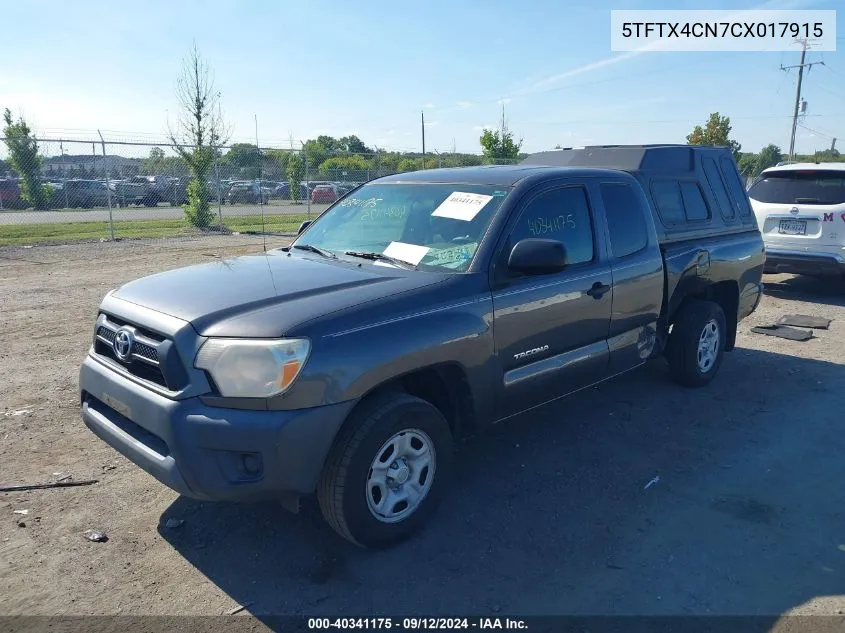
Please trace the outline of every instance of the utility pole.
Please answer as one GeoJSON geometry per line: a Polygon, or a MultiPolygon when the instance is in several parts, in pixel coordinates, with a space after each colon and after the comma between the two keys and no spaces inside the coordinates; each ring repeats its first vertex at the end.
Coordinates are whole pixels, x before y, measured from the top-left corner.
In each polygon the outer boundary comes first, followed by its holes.
{"type": "Polygon", "coordinates": [[[422,168],[425,169],[425,157],[426,153],[425,148],[425,128],[424,115],[424,111],[421,111],[421,120],[422,142],[422,168]]]}
{"type": "Polygon", "coordinates": [[[786,66],[781,65],[781,70],[786,71],[793,68],[798,68],[798,79],[795,100],[790,141],[789,159],[792,160],[794,153],[795,140],[801,97],[801,91],[803,76],[803,71],[805,67],[810,68],[814,65],[819,64],[824,64],[824,61],[805,63],[806,53],[809,47],[809,39],[798,40],[802,45],[800,65],[786,66]]]}
{"type": "Polygon", "coordinates": [[[835,151],[835,146],[837,138],[835,136],[832,140],[830,149],[831,153],[835,151]]]}

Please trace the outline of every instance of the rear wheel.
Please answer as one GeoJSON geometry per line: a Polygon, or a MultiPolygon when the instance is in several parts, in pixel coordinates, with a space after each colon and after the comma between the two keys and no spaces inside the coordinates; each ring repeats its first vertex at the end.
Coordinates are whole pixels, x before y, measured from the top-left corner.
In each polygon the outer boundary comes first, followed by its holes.
{"type": "Polygon", "coordinates": [[[726,319],[721,306],[714,302],[701,300],[689,300],[682,308],[673,326],[667,351],[667,356],[674,380],[686,386],[699,387],[707,384],[716,376],[723,358],[726,339],[726,319]]]}
{"type": "Polygon", "coordinates": [[[402,393],[392,393],[375,397],[355,410],[336,440],[323,471],[318,489],[318,500],[323,516],[336,532],[356,544],[365,547],[384,547],[406,537],[423,525],[433,513],[446,486],[452,459],[452,438],[448,424],[438,409],[424,400],[402,393]]]}

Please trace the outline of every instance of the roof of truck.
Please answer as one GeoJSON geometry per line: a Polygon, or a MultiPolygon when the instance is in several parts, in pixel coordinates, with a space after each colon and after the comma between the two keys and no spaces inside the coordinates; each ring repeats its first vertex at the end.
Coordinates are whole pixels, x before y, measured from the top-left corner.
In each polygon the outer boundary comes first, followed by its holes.
{"type": "Polygon", "coordinates": [[[652,145],[610,145],[574,147],[536,153],[529,156],[519,164],[526,166],[533,165],[573,166],[614,169],[630,172],[645,171],[654,171],[674,173],[695,171],[694,155],[698,152],[705,151],[710,152],[729,153],[730,149],[726,147],[677,144],[654,144],[652,145]]]}
{"type": "Polygon", "coordinates": [[[378,182],[409,183],[413,182],[430,183],[454,183],[499,186],[512,186],[529,177],[543,173],[550,175],[561,174],[586,177],[607,174],[608,168],[563,167],[551,165],[518,165],[496,165],[431,169],[395,174],[378,179],[378,182]]]}

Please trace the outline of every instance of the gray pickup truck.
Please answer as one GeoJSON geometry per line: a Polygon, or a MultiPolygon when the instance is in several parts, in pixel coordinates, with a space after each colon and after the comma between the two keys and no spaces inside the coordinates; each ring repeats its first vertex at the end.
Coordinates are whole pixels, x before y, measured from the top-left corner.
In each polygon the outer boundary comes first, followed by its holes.
{"type": "Polygon", "coordinates": [[[409,534],[428,519],[447,488],[455,438],[523,413],[662,356],[669,362],[672,378],[695,388],[709,383],[734,345],[738,322],[755,310],[762,296],[763,242],[733,159],[727,148],[668,146],[591,147],[536,154],[520,165],[430,170],[380,178],[354,189],[301,229],[291,246],[259,254],[177,269],[136,280],[108,293],[100,306],[91,347],[80,373],[82,418],[99,437],[170,488],[189,497],[208,500],[278,499],[290,509],[315,491],[323,516],[338,533],[360,546],[383,546],[409,534]]]}

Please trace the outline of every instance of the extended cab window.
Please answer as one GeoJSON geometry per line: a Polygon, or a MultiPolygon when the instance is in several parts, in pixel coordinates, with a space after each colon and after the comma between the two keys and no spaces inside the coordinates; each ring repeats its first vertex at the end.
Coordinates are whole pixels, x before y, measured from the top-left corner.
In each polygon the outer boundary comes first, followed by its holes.
{"type": "Polygon", "coordinates": [[[544,192],[531,199],[520,215],[510,237],[511,246],[523,239],[532,238],[554,239],[563,243],[567,253],[567,264],[572,265],[592,261],[594,254],[593,234],[591,217],[585,189],[579,186],[559,188],[544,192]]]}
{"type": "Polygon", "coordinates": [[[604,202],[612,250],[615,257],[620,258],[640,251],[646,247],[648,239],[647,227],[642,206],[634,191],[629,185],[621,183],[605,183],[600,186],[602,198],[604,202]]]}

